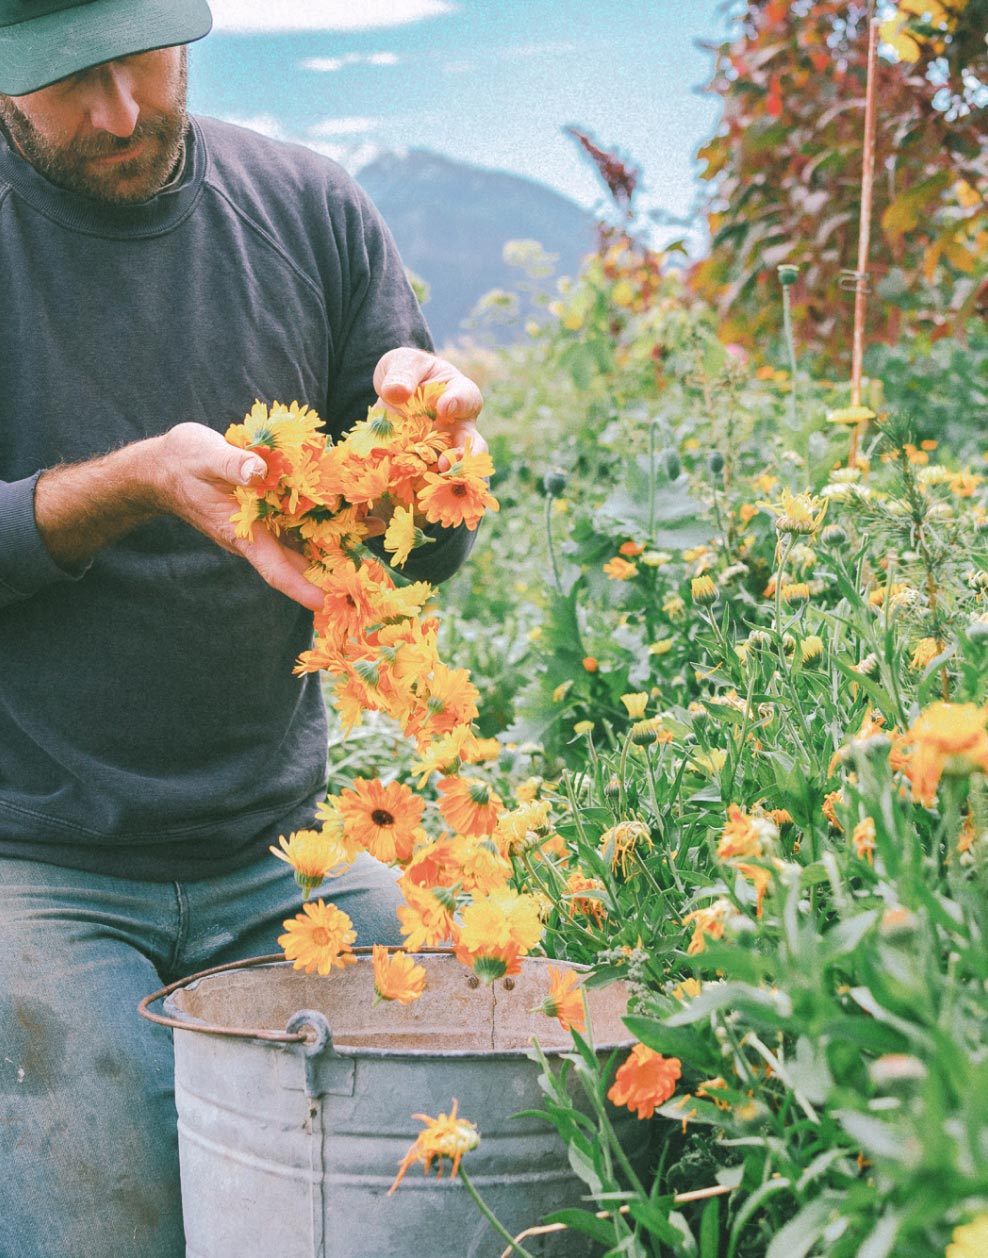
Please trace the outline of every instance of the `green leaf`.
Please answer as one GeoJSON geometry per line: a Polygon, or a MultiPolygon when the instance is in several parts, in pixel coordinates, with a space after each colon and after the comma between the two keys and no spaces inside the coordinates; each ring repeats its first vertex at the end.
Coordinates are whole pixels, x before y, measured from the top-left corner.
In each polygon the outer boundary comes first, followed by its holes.
{"type": "Polygon", "coordinates": [[[703,1212],[700,1231],[700,1258],[720,1258],[720,1216],[719,1211],[720,1203],[718,1198],[714,1197],[707,1204],[703,1212]]]}
{"type": "Polygon", "coordinates": [[[609,1245],[615,1240],[614,1227],[610,1220],[599,1219],[594,1214],[578,1209],[570,1208],[560,1210],[546,1216],[544,1220],[545,1224],[562,1224],[572,1230],[587,1236],[604,1245],[609,1245]]]}
{"type": "Polygon", "coordinates": [[[788,1223],[775,1234],[765,1254],[765,1258],[806,1258],[821,1237],[831,1218],[833,1207],[830,1201],[824,1198],[813,1199],[788,1223]]]}
{"type": "Polygon", "coordinates": [[[720,1063],[719,1051],[707,1044],[702,1036],[694,1031],[672,1026],[654,1019],[638,1016],[627,1016],[623,1021],[631,1033],[642,1043],[656,1052],[676,1057],[703,1073],[712,1075],[716,1073],[720,1063]]]}

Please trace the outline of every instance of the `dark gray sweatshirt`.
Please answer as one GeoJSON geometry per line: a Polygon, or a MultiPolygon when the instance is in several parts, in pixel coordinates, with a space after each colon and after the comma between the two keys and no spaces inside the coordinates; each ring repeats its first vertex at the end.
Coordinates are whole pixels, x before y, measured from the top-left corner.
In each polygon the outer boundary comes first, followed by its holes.
{"type": "MultiPolygon", "coordinates": [[[[0,140],[0,854],[150,880],[195,879],[222,873],[259,858],[278,835],[308,824],[326,781],[326,729],[319,677],[295,678],[292,663],[311,641],[312,614],[265,585],[251,567],[173,517],[154,520],[98,553],[82,575],[64,573],[50,558],[34,521],[33,490],[40,470],[91,458],[191,419],[222,432],[257,400],[309,403],[338,437],[373,403],[372,371],[382,353],[398,345],[430,346],[428,333],[388,232],[368,200],[340,167],[315,153],[209,119],[195,119],[181,181],[142,206],[110,207],[54,187],[0,140]]],[[[474,536],[457,529],[410,558],[405,575],[439,582],[456,569],[474,536]]]]}

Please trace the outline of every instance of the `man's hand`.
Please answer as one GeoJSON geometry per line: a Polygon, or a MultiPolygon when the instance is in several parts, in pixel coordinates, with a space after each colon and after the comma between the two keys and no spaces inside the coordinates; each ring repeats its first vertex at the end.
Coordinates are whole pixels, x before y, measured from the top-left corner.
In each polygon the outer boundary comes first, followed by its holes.
{"type": "Polygon", "coordinates": [[[445,382],[446,388],[437,405],[437,424],[451,429],[453,447],[439,458],[439,471],[446,471],[468,442],[473,453],[487,452],[487,443],[478,431],[476,421],[484,404],[479,387],[451,363],[425,351],[407,347],[390,350],[380,359],[374,372],[373,383],[378,396],[387,404],[397,406],[406,402],[420,385],[438,381],[445,382]]]}
{"type": "Polygon", "coordinates": [[[252,475],[263,476],[267,470],[259,456],[230,445],[220,434],[201,424],[182,423],[163,435],[135,443],[100,458],[47,471],[38,480],[35,496],[35,517],[45,545],[55,561],[66,568],[80,567],[99,551],[139,525],[165,513],[184,520],[226,550],[243,556],[271,586],[313,611],[322,608],[322,592],[302,575],[308,565],[305,558],[275,538],[261,523],[255,523],[252,540],[237,538],[231,518],[236,506],[232,493],[235,486],[251,484],[252,475]]]}
{"type": "Polygon", "coordinates": [[[246,558],[269,585],[312,610],[322,609],[323,593],[302,575],[309,565],[307,559],[273,535],[261,522],[254,523],[251,539],[237,537],[231,518],[236,506],[232,496],[233,488],[261,480],[268,473],[265,463],[255,454],[232,446],[220,434],[201,424],[183,422],[156,440],[160,443],[160,457],[151,483],[158,508],[186,521],[226,550],[246,558]]]}

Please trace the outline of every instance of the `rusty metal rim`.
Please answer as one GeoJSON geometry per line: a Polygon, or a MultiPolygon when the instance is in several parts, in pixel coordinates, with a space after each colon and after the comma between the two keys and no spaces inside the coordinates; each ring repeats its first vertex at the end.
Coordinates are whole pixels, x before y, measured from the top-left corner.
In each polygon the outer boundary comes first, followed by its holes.
{"type": "MultiPolygon", "coordinates": [[[[137,1012],[148,1021],[177,1030],[242,1039],[252,1039],[275,1043],[310,1043],[315,1035],[310,1031],[275,1031],[264,1028],[237,1028],[180,1019],[152,1012],[148,1006],[201,979],[233,971],[270,965],[284,967],[290,964],[280,952],[224,964],[187,975],[143,998],[137,1005],[137,1012]]],[[[429,1050],[362,1048],[349,1050],[344,1044],[341,1048],[344,1055],[379,1058],[400,1057],[444,1057],[490,1059],[494,1057],[527,1057],[528,1049],[504,1049],[485,1052],[474,1050],[429,1050]]],[[[456,955],[451,947],[424,947],[417,950],[415,955],[456,955]]],[[[625,1042],[609,1042],[593,1046],[598,1053],[629,1047],[625,1042]]],[[[371,946],[357,946],[351,950],[357,956],[370,956],[374,950],[371,946]]],[[[543,1049],[548,1056],[556,1056],[570,1049],[543,1049]]],[[[571,968],[586,972],[590,967],[566,962],[571,968]]],[[[551,963],[551,958],[529,957],[531,961],[551,963]]]]}

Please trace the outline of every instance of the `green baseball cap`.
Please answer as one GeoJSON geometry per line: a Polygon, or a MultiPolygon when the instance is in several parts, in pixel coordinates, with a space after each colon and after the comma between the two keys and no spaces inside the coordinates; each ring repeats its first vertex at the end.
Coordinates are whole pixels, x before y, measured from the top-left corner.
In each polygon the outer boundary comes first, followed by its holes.
{"type": "Polygon", "coordinates": [[[96,64],[134,54],[197,40],[209,33],[213,19],[206,0],[0,0],[0,94],[22,96],[96,64]]]}

